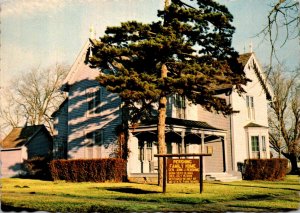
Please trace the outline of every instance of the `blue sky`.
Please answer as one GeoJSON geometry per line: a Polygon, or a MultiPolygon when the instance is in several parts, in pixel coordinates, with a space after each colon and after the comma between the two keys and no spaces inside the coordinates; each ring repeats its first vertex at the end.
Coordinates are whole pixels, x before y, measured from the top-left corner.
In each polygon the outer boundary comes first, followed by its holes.
{"type": "MultiPolygon", "coordinates": [[[[47,67],[56,63],[63,63],[72,64],[83,45],[89,37],[89,27],[93,24],[98,36],[102,36],[106,26],[113,26],[117,25],[121,22],[129,20],[137,20],[143,22],[150,22],[156,20],[157,9],[161,9],[165,0],[25,0],[0,0],[1,4],[1,84],[5,84],[16,75],[29,70],[33,67],[47,67]]],[[[249,51],[249,45],[252,40],[253,48],[262,64],[268,64],[270,47],[267,41],[263,41],[263,37],[254,37],[263,27],[267,22],[267,13],[270,9],[269,4],[270,0],[218,0],[218,2],[226,5],[234,16],[234,25],[236,29],[233,40],[233,46],[241,53],[249,51]]],[[[299,63],[300,48],[298,39],[294,39],[285,46],[279,50],[279,57],[291,68],[295,68],[299,63]]]]}

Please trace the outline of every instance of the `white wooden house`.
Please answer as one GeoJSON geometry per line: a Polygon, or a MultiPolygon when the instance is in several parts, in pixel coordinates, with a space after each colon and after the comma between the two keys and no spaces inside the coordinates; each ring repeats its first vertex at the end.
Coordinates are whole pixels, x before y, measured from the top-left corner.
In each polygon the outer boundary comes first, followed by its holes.
{"type": "MultiPolygon", "coordinates": [[[[229,93],[222,96],[227,102],[232,104],[234,110],[239,112],[227,117],[222,115],[208,112],[198,105],[192,105],[178,96],[168,98],[168,103],[166,131],[167,153],[203,153],[212,152],[212,156],[204,159],[204,170],[205,174],[218,173],[234,173],[238,171],[237,164],[248,158],[269,158],[269,146],[267,112],[267,106],[272,97],[271,91],[267,83],[261,68],[254,53],[248,53],[240,56],[239,60],[243,64],[246,76],[253,81],[244,86],[246,93],[240,96],[231,88],[229,93]]],[[[78,56],[64,82],[63,91],[67,93],[67,98],[58,110],[53,114],[55,130],[54,143],[54,153],[57,158],[79,159],[100,158],[112,157],[116,146],[117,137],[114,131],[115,127],[122,123],[123,117],[121,107],[121,102],[117,95],[110,93],[100,86],[95,79],[99,75],[99,71],[91,68],[84,63],[90,45],[88,41],[78,56]]],[[[130,132],[128,142],[130,152],[128,162],[128,176],[157,174],[157,159],[153,157],[157,152],[156,124],[154,120],[129,129],[130,132]]]]}

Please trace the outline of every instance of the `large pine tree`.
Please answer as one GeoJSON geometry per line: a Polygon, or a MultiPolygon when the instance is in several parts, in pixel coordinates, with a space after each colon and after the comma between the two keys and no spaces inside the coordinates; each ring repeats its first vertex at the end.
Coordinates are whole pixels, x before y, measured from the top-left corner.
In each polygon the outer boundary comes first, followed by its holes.
{"type": "MultiPolygon", "coordinates": [[[[98,81],[111,92],[119,94],[125,104],[131,108],[136,115],[140,115],[150,109],[153,103],[158,103],[158,147],[160,155],[165,153],[165,126],[167,97],[176,94],[180,95],[195,104],[199,104],[208,110],[228,114],[232,112],[231,106],[215,95],[223,88],[234,88],[239,92],[243,92],[241,85],[246,84],[247,80],[241,66],[237,61],[238,54],[231,46],[232,35],[235,29],[231,24],[233,17],[226,7],[211,0],[172,0],[171,4],[166,3],[164,11],[158,11],[159,21],[148,24],[139,23],[135,21],[128,21],[116,27],[108,27],[100,41],[93,41],[92,55],[89,59],[89,66],[103,70],[110,70],[110,72],[104,72],[98,77],[98,81]]],[[[159,172],[159,183],[162,184],[162,169],[160,161],[159,172]]]]}

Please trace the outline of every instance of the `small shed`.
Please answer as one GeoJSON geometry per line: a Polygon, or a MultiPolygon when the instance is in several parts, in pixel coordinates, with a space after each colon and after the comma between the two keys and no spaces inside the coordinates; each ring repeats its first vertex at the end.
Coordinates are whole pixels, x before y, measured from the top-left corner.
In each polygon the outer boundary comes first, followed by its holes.
{"type": "Polygon", "coordinates": [[[34,157],[41,156],[43,157],[48,156],[52,156],[53,143],[52,138],[50,134],[44,125],[34,125],[36,126],[17,127],[13,128],[11,132],[2,140],[0,144],[1,148],[1,177],[17,177],[23,173],[23,166],[24,160],[31,159],[34,157]]]}

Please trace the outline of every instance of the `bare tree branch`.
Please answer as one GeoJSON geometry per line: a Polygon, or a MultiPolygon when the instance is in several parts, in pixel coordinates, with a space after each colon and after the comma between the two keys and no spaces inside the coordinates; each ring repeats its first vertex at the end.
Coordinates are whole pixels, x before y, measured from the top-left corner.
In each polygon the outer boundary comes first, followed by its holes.
{"type": "Polygon", "coordinates": [[[9,92],[6,96],[5,106],[1,108],[0,112],[5,125],[13,127],[20,126],[26,119],[26,123],[33,125],[44,124],[52,134],[53,128],[51,123],[50,114],[58,108],[59,104],[66,98],[61,94],[59,90],[69,68],[68,66],[56,64],[55,66],[47,69],[34,68],[29,72],[19,77],[12,82],[9,88],[9,92]]]}
{"type": "Polygon", "coordinates": [[[269,41],[271,46],[270,61],[270,65],[272,65],[272,60],[274,56],[278,63],[280,62],[277,55],[276,50],[277,52],[277,46],[280,48],[284,46],[289,39],[294,39],[300,37],[299,26],[300,21],[299,10],[299,1],[291,0],[277,0],[277,3],[271,4],[271,9],[267,17],[267,24],[258,34],[258,35],[262,34],[269,41]],[[284,40],[280,40],[279,34],[284,33],[284,40]]]}
{"type": "Polygon", "coordinates": [[[275,100],[270,103],[269,112],[270,110],[268,121],[269,119],[270,133],[270,142],[274,150],[279,153],[283,155],[291,161],[294,173],[298,170],[297,163],[297,159],[300,155],[299,151],[300,147],[300,99],[300,69],[298,68],[295,73],[288,75],[283,73],[283,67],[278,66],[270,73],[269,80],[273,88],[275,100]]]}

